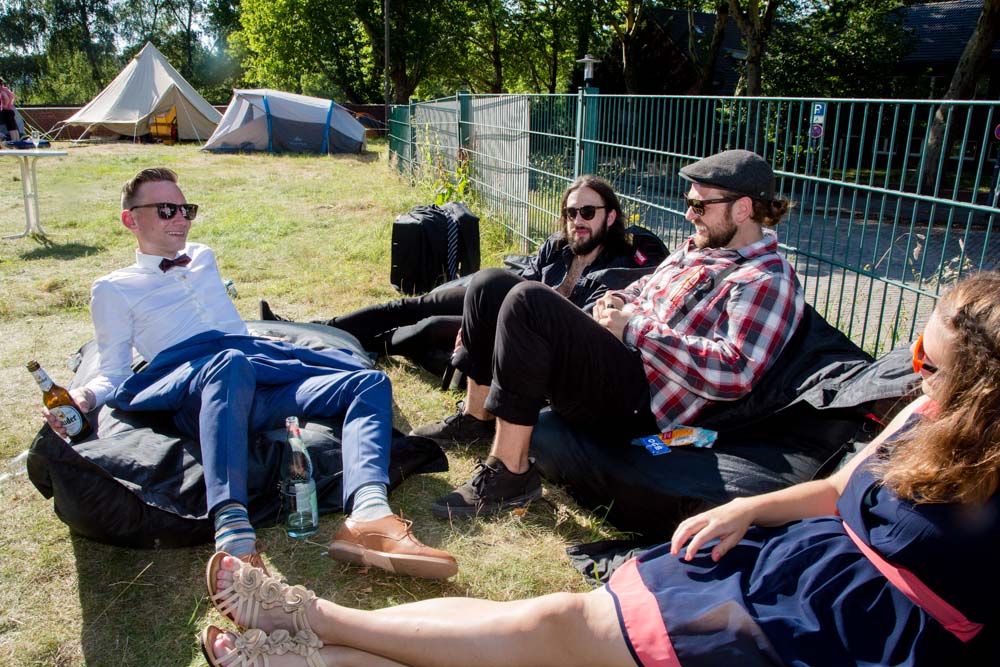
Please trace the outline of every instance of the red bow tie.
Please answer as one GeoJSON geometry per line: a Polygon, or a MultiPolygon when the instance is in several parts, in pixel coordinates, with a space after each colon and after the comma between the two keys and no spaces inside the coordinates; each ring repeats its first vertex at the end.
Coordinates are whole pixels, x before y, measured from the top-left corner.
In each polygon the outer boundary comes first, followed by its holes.
{"type": "Polygon", "coordinates": [[[166,272],[170,269],[176,266],[183,267],[188,265],[192,260],[188,255],[183,254],[173,260],[164,258],[159,264],[160,271],[166,272]]]}

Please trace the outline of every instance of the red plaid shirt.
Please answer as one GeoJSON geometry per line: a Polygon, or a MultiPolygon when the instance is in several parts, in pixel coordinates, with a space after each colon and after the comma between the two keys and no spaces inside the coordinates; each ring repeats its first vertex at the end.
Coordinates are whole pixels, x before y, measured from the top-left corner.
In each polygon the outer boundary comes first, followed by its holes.
{"type": "Polygon", "coordinates": [[[619,292],[633,311],[624,333],[624,341],[639,350],[650,386],[651,410],[664,431],[676,424],[691,424],[703,408],[717,401],[733,401],[747,394],[790,339],[802,317],[805,304],[798,281],[789,263],[777,253],[776,235],[766,232],[763,240],[739,249],[697,249],[690,238],[652,273],[619,292]],[[692,308],[673,330],[666,325],[675,309],[683,304],[689,289],[729,266],[741,255],[745,258],[743,265],[728,276],[692,308]]]}

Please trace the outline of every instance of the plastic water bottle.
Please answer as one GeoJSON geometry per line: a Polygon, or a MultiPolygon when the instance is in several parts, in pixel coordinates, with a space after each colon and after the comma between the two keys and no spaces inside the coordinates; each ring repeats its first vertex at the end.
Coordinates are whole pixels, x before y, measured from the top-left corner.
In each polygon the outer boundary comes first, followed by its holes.
{"type": "Polygon", "coordinates": [[[287,445],[283,461],[281,489],[283,507],[286,511],[286,532],[291,538],[302,539],[317,533],[319,520],[316,487],[312,475],[313,469],[310,457],[301,437],[300,429],[297,417],[291,416],[286,419],[286,435],[287,445]]]}
{"type": "Polygon", "coordinates": [[[232,280],[226,280],[224,283],[227,292],[231,299],[236,299],[238,296],[238,292],[232,280]]]}

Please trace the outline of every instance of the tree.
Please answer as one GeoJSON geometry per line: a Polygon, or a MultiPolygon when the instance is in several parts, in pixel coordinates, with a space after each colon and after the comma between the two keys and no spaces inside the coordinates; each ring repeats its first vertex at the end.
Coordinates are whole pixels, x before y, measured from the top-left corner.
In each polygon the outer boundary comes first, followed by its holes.
{"type": "Polygon", "coordinates": [[[367,101],[380,98],[380,79],[370,43],[360,25],[353,17],[358,3],[349,0],[242,0],[240,19],[242,29],[230,35],[230,41],[234,49],[243,51],[247,79],[259,85],[288,89],[301,93],[344,99],[352,102],[367,101]]]}
{"type": "Polygon", "coordinates": [[[762,64],[766,43],[771,31],[779,7],[784,0],[764,0],[763,11],[760,0],[729,0],[730,12],[741,32],[747,51],[745,64],[746,96],[758,96],[762,94],[762,64]],[[747,8],[742,7],[745,1],[747,8]]]}
{"type": "Polygon", "coordinates": [[[17,81],[21,88],[19,95],[24,102],[70,103],[86,102],[104,86],[117,69],[118,61],[114,46],[115,22],[109,0],[9,0],[0,6],[1,43],[5,52],[12,53],[13,57],[5,60],[4,66],[17,73],[17,81]]]}
{"type": "Polygon", "coordinates": [[[465,69],[473,92],[502,93],[505,89],[505,63],[510,59],[515,19],[510,6],[503,0],[471,0],[468,5],[469,19],[468,49],[465,69]]]}
{"type": "Polygon", "coordinates": [[[704,94],[709,92],[714,72],[722,46],[725,32],[725,28],[729,18],[729,0],[715,0],[714,5],[715,19],[711,35],[704,40],[705,44],[698,44],[696,37],[697,32],[694,20],[694,14],[700,3],[692,1],[688,8],[688,57],[695,69],[695,81],[690,90],[694,94],[704,94]]]}
{"type": "Polygon", "coordinates": [[[639,87],[635,55],[637,36],[644,17],[645,4],[643,0],[622,0],[614,3],[619,20],[612,23],[611,25],[621,49],[622,68],[627,93],[634,94],[638,93],[639,87]]]}
{"type": "MultiPolygon", "coordinates": [[[[978,80],[984,71],[994,44],[1000,36],[1000,0],[985,0],[974,31],[963,52],[944,98],[949,99],[970,99],[973,95],[978,80]]],[[[933,176],[943,150],[946,155],[950,150],[951,137],[946,138],[947,120],[951,106],[943,103],[937,110],[926,141],[923,175],[923,180],[926,187],[931,187],[933,183],[933,176]]]]}
{"type": "Polygon", "coordinates": [[[858,97],[890,97],[893,78],[889,75],[912,47],[912,40],[904,31],[894,11],[899,5],[899,0],[813,0],[808,14],[789,28],[774,35],[765,58],[764,94],[779,96],[858,97]]]}
{"type": "MultiPolygon", "coordinates": [[[[455,78],[456,65],[462,61],[461,49],[464,48],[468,27],[460,22],[466,15],[466,4],[460,0],[391,0],[389,13],[390,39],[389,76],[393,87],[395,103],[407,103],[422,82],[443,78],[455,78]]],[[[384,61],[382,2],[369,0],[357,0],[356,15],[364,29],[377,66],[380,70],[384,61]]]]}

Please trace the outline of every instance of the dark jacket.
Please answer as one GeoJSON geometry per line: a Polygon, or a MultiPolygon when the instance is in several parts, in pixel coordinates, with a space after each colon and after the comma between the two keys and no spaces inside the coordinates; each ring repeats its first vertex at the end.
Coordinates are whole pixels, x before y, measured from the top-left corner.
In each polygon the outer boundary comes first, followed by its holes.
{"type": "MultiPolygon", "coordinates": [[[[606,246],[594,261],[586,268],[569,296],[570,301],[585,311],[590,312],[595,302],[609,289],[621,289],[655,269],[667,254],[666,248],[656,236],[643,228],[634,226],[625,230],[632,236],[633,244],[626,244],[616,250],[606,246]]],[[[563,234],[558,231],[547,239],[536,254],[530,257],[506,258],[506,262],[511,266],[525,279],[539,281],[554,288],[562,283],[571,265],[574,256],[563,234]]]]}

